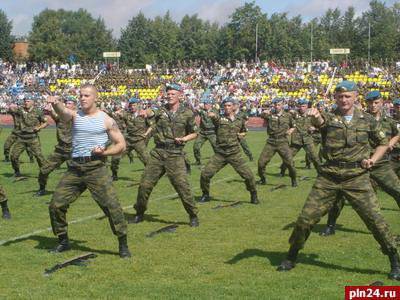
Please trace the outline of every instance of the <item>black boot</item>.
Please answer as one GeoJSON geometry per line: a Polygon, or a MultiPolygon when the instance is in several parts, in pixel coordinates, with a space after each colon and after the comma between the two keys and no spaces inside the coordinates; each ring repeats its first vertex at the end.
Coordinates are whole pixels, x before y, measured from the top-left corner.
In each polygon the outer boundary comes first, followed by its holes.
{"type": "Polygon", "coordinates": [[[254,161],[253,155],[251,154],[248,156],[249,160],[250,161],[252,161],[250,162],[254,161]]]}
{"type": "Polygon", "coordinates": [[[281,262],[282,263],[278,266],[277,271],[289,271],[295,267],[298,254],[299,250],[291,247],[289,250],[287,258],[281,262]]]}
{"type": "Polygon", "coordinates": [[[35,162],[33,157],[30,157],[30,163],[34,163],[35,162]]]}
{"type": "Polygon", "coordinates": [[[281,168],[280,174],[279,175],[280,177],[284,177],[285,175],[285,170],[286,172],[285,168],[281,168]]]}
{"type": "Polygon", "coordinates": [[[311,165],[310,164],[306,164],[305,168],[307,169],[311,169],[311,165]]]}
{"type": "Polygon", "coordinates": [[[112,180],[114,181],[118,181],[119,177],[118,179],[118,175],[116,171],[112,171],[112,180]]]}
{"type": "Polygon", "coordinates": [[[292,178],[291,181],[292,188],[293,187],[297,187],[298,186],[296,178],[292,178]]]}
{"type": "Polygon", "coordinates": [[[1,202],[2,214],[2,218],[7,220],[11,219],[11,215],[7,204],[7,200],[3,202],[1,202]]]}
{"type": "Polygon", "coordinates": [[[400,281],[400,260],[399,255],[396,250],[396,253],[392,254],[389,255],[390,264],[391,266],[391,270],[388,276],[389,278],[390,279],[400,281]]]}
{"type": "Polygon", "coordinates": [[[198,227],[199,225],[199,220],[197,216],[191,216],[190,219],[190,223],[189,221],[190,227],[198,227]]]}
{"type": "Polygon", "coordinates": [[[208,193],[203,193],[199,201],[201,203],[209,202],[210,201],[210,197],[208,193]]]}
{"type": "Polygon", "coordinates": [[[4,162],[5,161],[6,162],[10,162],[9,156],[5,156],[4,162]]]}
{"type": "Polygon", "coordinates": [[[259,204],[258,196],[257,195],[257,191],[253,191],[255,192],[251,192],[251,201],[249,201],[253,204],[259,204]]]}
{"type": "Polygon", "coordinates": [[[261,178],[260,176],[260,180],[256,182],[257,184],[262,185],[266,185],[267,183],[266,179],[263,175],[261,178]]]}
{"type": "Polygon", "coordinates": [[[144,214],[141,214],[137,213],[133,220],[134,221],[132,221],[128,223],[132,223],[136,224],[144,221],[144,214]]]}
{"type": "Polygon", "coordinates": [[[118,237],[119,245],[119,256],[122,258],[130,258],[131,256],[131,254],[128,247],[127,241],[127,237],[125,234],[124,236],[118,237]]]}
{"type": "Polygon", "coordinates": [[[327,225],[323,231],[321,233],[320,231],[320,236],[330,236],[335,234],[335,225],[327,225]]]}
{"type": "Polygon", "coordinates": [[[39,196],[44,196],[46,194],[45,185],[40,184],[42,185],[39,186],[39,190],[36,192],[36,196],[41,197],[39,196]]]}
{"type": "Polygon", "coordinates": [[[201,161],[200,160],[196,160],[195,165],[200,166],[201,166],[201,161]]]}
{"type": "Polygon", "coordinates": [[[70,250],[71,248],[69,242],[68,236],[66,232],[65,234],[61,234],[58,236],[59,244],[53,249],[49,251],[52,253],[59,253],[70,250]]]}
{"type": "Polygon", "coordinates": [[[16,169],[14,173],[14,177],[19,178],[17,177],[22,177],[22,176],[19,169],[16,169]]]}

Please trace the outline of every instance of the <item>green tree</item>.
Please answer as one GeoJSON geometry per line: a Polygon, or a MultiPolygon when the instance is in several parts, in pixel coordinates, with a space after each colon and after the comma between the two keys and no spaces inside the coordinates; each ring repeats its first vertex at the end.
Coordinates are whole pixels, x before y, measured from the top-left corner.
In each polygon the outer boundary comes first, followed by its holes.
{"type": "Polygon", "coordinates": [[[12,28],[12,22],[8,20],[7,16],[4,11],[0,9],[0,58],[7,60],[10,60],[12,57],[11,45],[13,41],[13,38],[11,34],[12,28]]]}
{"type": "Polygon", "coordinates": [[[29,50],[32,59],[36,61],[42,61],[46,60],[55,61],[66,61],[70,55],[74,55],[78,60],[97,60],[102,58],[102,52],[111,50],[115,48],[113,39],[110,30],[107,29],[104,22],[101,18],[95,20],[86,10],[80,9],[77,11],[68,11],[61,9],[56,11],[47,9],[34,17],[34,20],[29,38],[30,45],[29,50]]]}

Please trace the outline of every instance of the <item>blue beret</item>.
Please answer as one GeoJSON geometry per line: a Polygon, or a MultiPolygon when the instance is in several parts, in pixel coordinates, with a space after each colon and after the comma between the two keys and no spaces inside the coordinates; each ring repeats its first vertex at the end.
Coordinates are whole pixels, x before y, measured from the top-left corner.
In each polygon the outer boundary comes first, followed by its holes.
{"type": "Polygon", "coordinates": [[[275,98],[272,100],[272,104],[279,103],[283,101],[283,98],[275,98]]]}
{"type": "Polygon", "coordinates": [[[27,100],[35,101],[39,99],[38,98],[34,93],[24,93],[22,98],[23,98],[24,101],[27,100]]]}
{"type": "Polygon", "coordinates": [[[77,103],[77,101],[76,97],[69,95],[64,97],[64,102],[72,102],[77,103]]]}
{"type": "Polygon", "coordinates": [[[393,100],[393,105],[400,105],[400,98],[397,98],[393,100]]]}
{"type": "Polygon", "coordinates": [[[166,91],[171,90],[176,90],[181,92],[183,90],[182,86],[176,83],[167,83],[166,86],[166,91]]]}
{"type": "Polygon", "coordinates": [[[335,91],[338,92],[346,92],[357,91],[358,89],[358,88],[355,82],[351,81],[348,81],[346,80],[341,82],[336,86],[335,91]]]}
{"type": "Polygon", "coordinates": [[[297,100],[297,104],[300,105],[308,104],[308,100],[303,98],[297,100]]]}
{"type": "Polygon", "coordinates": [[[138,99],[139,98],[133,97],[129,99],[128,103],[131,104],[139,103],[141,101],[138,99]]]}
{"type": "Polygon", "coordinates": [[[368,92],[365,98],[368,101],[373,101],[381,98],[381,93],[379,91],[376,90],[368,92]]]}
{"type": "Polygon", "coordinates": [[[222,104],[223,106],[225,103],[229,103],[229,102],[233,104],[237,104],[237,102],[235,98],[231,97],[227,97],[223,99],[222,104]]]}

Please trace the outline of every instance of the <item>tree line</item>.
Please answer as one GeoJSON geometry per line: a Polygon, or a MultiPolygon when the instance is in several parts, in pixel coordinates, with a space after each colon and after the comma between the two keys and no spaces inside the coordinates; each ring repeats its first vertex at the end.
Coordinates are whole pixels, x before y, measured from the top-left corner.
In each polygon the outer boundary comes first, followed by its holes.
{"type": "MultiPolygon", "coordinates": [[[[311,53],[314,60],[330,59],[329,48],[351,48],[350,58],[366,60],[368,55],[368,38],[370,34],[370,55],[372,60],[386,60],[395,61],[400,60],[400,2],[390,6],[378,0],[374,0],[369,3],[369,8],[357,17],[354,7],[348,7],[343,11],[338,8],[327,10],[321,17],[306,21],[301,15],[291,17],[286,13],[274,13],[269,15],[253,2],[248,2],[236,9],[225,24],[221,25],[203,20],[196,15],[186,15],[178,22],[173,20],[168,12],[164,15],[148,19],[141,11],[129,21],[126,27],[121,29],[121,36],[116,40],[102,18],[94,18],[84,8],[77,11],[55,10],[46,9],[34,17],[31,31],[28,35],[30,60],[39,62],[48,61],[64,62],[70,60],[85,62],[101,60],[103,51],[121,51],[121,62],[128,66],[142,68],[146,64],[177,65],[195,61],[216,61],[223,63],[239,60],[251,61],[257,59],[278,61],[310,61],[311,53]],[[256,50],[256,30],[258,42],[256,50]]],[[[11,35],[12,25],[4,12],[0,10],[0,58],[11,59],[10,44],[13,39],[11,35]]]]}

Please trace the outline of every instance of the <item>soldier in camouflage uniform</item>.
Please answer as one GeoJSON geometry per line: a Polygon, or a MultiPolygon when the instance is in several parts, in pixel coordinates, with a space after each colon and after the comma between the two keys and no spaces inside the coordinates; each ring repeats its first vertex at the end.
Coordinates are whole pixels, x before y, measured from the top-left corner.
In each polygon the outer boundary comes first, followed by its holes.
{"type": "Polygon", "coordinates": [[[326,163],[321,166],[321,170],[298,218],[289,240],[290,248],[287,257],[278,267],[277,271],[288,271],[294,268],[298,253],[303,247],[311,232],[312,227],[328,212],[339,196],[345,197],[356,211],[379,244],[383,253],[389,256],[391,266],[390,279],[400,280],[400,260],[394,238],[380,211],[376,196],[371,185],[368,171],[385,153],[387,149],[387,140],[379,125],[372,117],[367,115],[353,105],[357,98],[357,86],[354,82],[343,81],[336,86],[335,93],[337,108],[333,113],[321,115],[316,108],[311,108],[308,113],[313,119],[313,124],[321,130],[323,145],[323,152],[326,163]],[[374,154],[370,157],[369,141],[377,146],[374,154]]]}
{"type": "Polygon", "coordinates": [[[289,146],[288,137],[294,130],[294,123],[291,114],[283,111],[282,98],[274,98],[273,103],[274,107],[273,111],[266,110],[260,115],[266,120],[268,137],[267,141],[260,155],[258,162],[258,174],[260,178],[259,184],[266,185],[265,170],[266,166],[275,154],[277,152],[280,156],[288,168],[293,187],[297,187],[296,174],[296,170],[293,162],[292,153],[289,146]]]}
{"type": "Polygon", "coordinates": [[[152,126],[153,124],[151,118],[147,118],[145,111],[141,109],[140,104],[140,100],[136,98],[131,98],[129,101],[129,110],[126,121],[127,125],[126,131],[127,151],[135,150],[139,158],[144,165],[146,165],[149,158],[149,154],[147,149],[147,145],[149,141],[149,137],[152,132],[152,126]]]}
{"type": "Polygon", "coordinates": [[[10,112],[20,120],[20,129],[17,133],[17,140],[12,149],[11,154],[11,161],[13,169],[14,169],[15,177],[21,177],[19,162],[19,158],[22,152],[26,149],[30,149],[35,157],[37,161],[39,168],[45,163],[45,159],[42,153],[38,133],[41,129],[45,128],[48,124],[43,112],[34,107],[34,103],[35,97],[31,94],[26,94],[23,107],[19,108],[14,104],[10,105],[10,112]]]}
{"type": "MultiPolygon", "coordinates": [[[[126,125],[127,115],[123,108],[122,108],[121,104],[117,103],[114,107],[114,111],[109,112],[108,114],[114,119],[118,126],[122,134],[126,131],[126,125]]],[[[122,155],[115,155],[117,156],[112,156],[111,161],[111,165],[112,177],[113,181],[117,181],[118,179],[118,173],[120,161],[122,157],[122,155]]]]}
{"type": "Polygon", "coordinates": [[[211,119],[208,115],[209,112],[217,112],[212,108],[214,100],[209,97],[203,97],[201,100],[205,108],[198,110],[198,114],[200,118],[200,131],[195,142],[194,141],[193,149],[195,160],[197,165],[201,165],[201,154],[200,150],[204,143],[208,140],[213,148],[214,152],[216,151],[216,139],[215,128],[214,124],[211,119]]]}
{"type": "MultiPolygon", "coordinates": [[[[308,101],[305,99],[300,99],[297,101],[298,107],[298,112],[294,116],[294,125],[295,129],[291,135],[291,143],[290,148],[292,152],[293,159],[297,153],[303,148],[305,151],[307,157],[311,158],[311,162],[313,163],[316,170],[318,171],[319,169],[320,162],[315,150],[314,146],[313,139],[310,132],[311,122],[311,118],[306,114],[308,107],[308,101]]],[[[286,167],[282,162],[281,169],[281,176],[284,176],[286,167]]]]}
{"type": "MultiPolygon", "coordinates": [[[[399,178],[400,176],[400,144],[398,143],[393,145],[392,150],[390,154],[390,162],[393,169],[399,178]]],[[[396,123],[396,126],[399,131],[400,129],[400,99],[395,99],[393,102],[394,109],[394,113],[393,117],[396,123]]]]}
{"type": "Polygon", "coordinates": [[[215,155],[211,158],[201,173],[200,184],[203,194],[199,202],[205,202],[210,201],[209,191],[211,178],[220,170],[228,164],[230,164],[234,169],[245,181],[246,187],[251,195],[251,203],[255,204],[259,204],[254,176],[251,170],[246,164],[240,153],[239,136],[243,136],[247,131],[244,118],[237,117],[235,106],[237,102],[231,97],[227,97],[222,103],[224,107],[224,116],[221,117],[213,112],[209,112],[208,115],[215,125],[217,138],[217,146],[215,155]]]}
{"type": "MultiPolygon", "coordinates": [[[[18,115],[12,114],[13,121],[14,127],[13,129],[5,141],[3,150],[4,152],[5,162],[10,162],[9,157],[10,151],[12,147],[15,143],[17,141],[18,135],[17,135],[20,130],[20,119],[18,115]]],[[[29,147],[26,150],[28,155],[30,159],[30,162],[33,163],[34,161],[33,155],[29,147]]]]}
{"type": "Polygon", "coordinates": [[[53,233],[58,236],[58,245],[51,251],[57,253],[66,251],[71,248],[67,231],[68,225],[66,217],[67,209],[87,188],[108,219],[113,233],[118,237],[119,247],[119,257],[124,258],[131,257],[127,242],[127,224],[110,176],[108,174],[105,162],[107,156],[117,155],[125,151],[125,140],[115,121],[96,106],[97,96],[97,90],[95,86],[87,84],[80,87],[80,102],[81,110],[75,111],[67,108],[54,97],[48,97],[47,100],[53,107],[58,116],[65,122],[72,121],[72,141],[71,158],[68,162],[68,169],[60,181],[49,205],[49,212],[53,233]]]}
{"type": "MultiPolygon", "coordinates": [[[[50,111],[51,115],[56,124],[57,145],[55,147],[53,154],[50,155],[43,166],[40,169],[38,177],[39,189],[36,194],[38,196],[42,196],[46,194],[46,187],[49,174],[59,167],[65,162],[70,159],[71,155],[72,141],[72,121],[70,120],[66,122],[61,119],[53,110],[50,111]]],[[[76,110],[76,98],[68,96],[64,99],[64,103],[65,107],[71,110],[76,110]]]]}
{"type": "Polygon", "coordinates": [[[162,176],[166,173],[171,183],[174,187],[180,197],[184,207],[190,218],[190,226],[195,227],[199,226],[196,206],[186,170],[183,150],[185,143],[197,137],[197,126],[196,126],[193,112],[181,105],[179,101],[182,96],[182,87],[177,84],[168,84],[166,88],[168,101],[167,105],[156,110],[150,110],[147,112],[149,117],[153,117],[154,121],[153,137],[155,143],[155,147],[151,152],[139,185],[136,204],[134,206],[137,213],[133,222],[138,223],[144,221],[144,212],[146,211],[149,197],[154,187],[162,176]]]}
{"type": "MultiPolygon", "coordinates": [[[[400,208],[400,180],[392,168],[389,159],[389,153],[385,153],[385,155],[378,161],[374,165],[370,170],[370,178],[384,191],[394,198],[400,208]]],[[[365,98],[368,104],[368,112],[374,117],[381,127],[381,129],[385,134],[389,141],[389,148],[392,149],[398,142],[400,137],[399,134],[400,132],[397,127],[397,122],[389,116],[383,111],[383,100],[379,91],[372,91],[367,94],[365,98]]],[[[335,228],[336,222],[344,205],[344,200],[341,196],[329,212],[327,226],[321,234],[323,236],[327,236],[335,234],[335,228]]],[[[374,149],[378,146],[372,143],[370,148],[374,149]]]]}
{"type": "MultiPolygon", "coordinates": [[[[246,139],[245,136],[239,136],[239,142],[241,147],[243,151],[250,161],[253,161],[254,158],[246,139]]],[[[241,118],[243,118],[245,122],[247,122],[249,118],[246,112],[240,110],[240,106],[237,104],[235,105],[236,117],[241,118]]]]}

